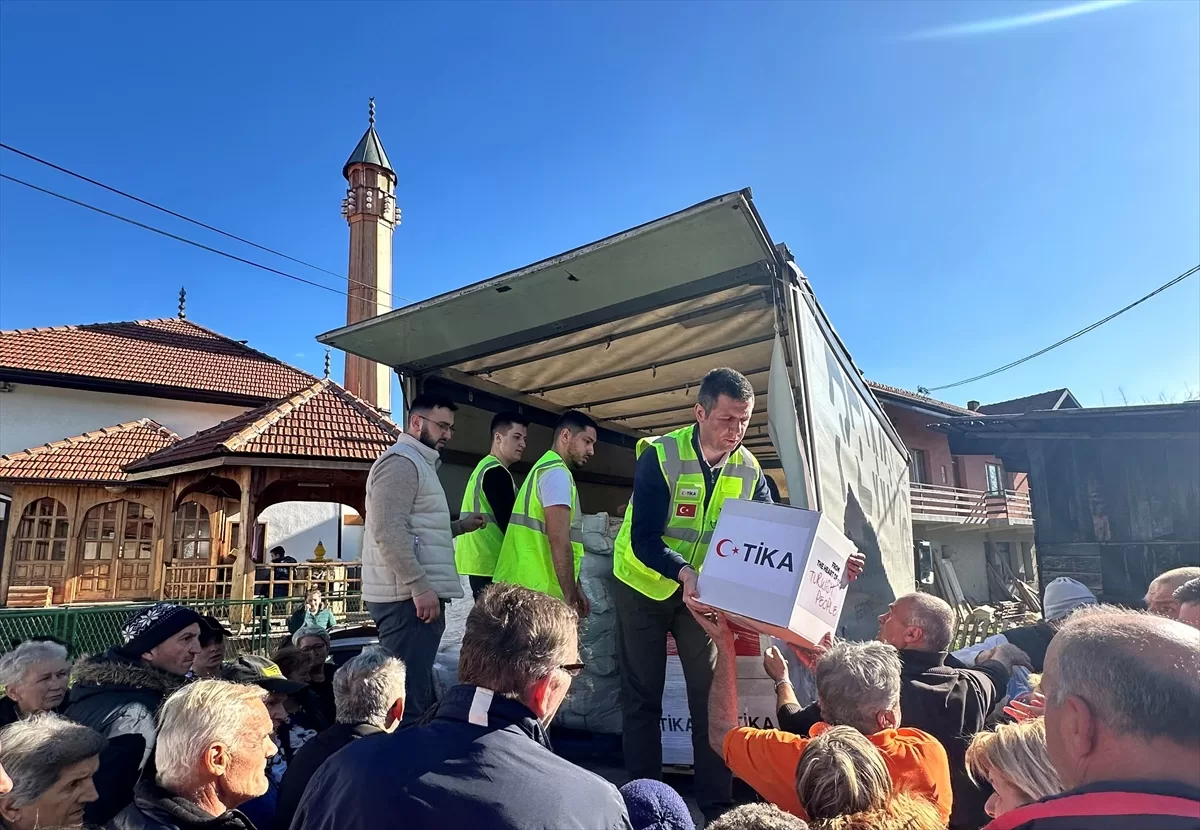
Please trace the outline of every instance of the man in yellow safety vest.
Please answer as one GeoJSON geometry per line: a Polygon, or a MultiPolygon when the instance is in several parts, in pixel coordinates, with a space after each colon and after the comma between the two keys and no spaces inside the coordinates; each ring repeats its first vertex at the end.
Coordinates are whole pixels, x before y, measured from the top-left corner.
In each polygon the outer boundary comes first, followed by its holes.
{"type": "Polygon", "coordinates": [[[481,514],[487,517],[487,523],[481,530],[455,537],[455,559],[459,573],[467,575],[475,600],[492,579],[515,500],[516,488],[510,469],[512,465],[520,461],[526,445],[529,419],[515,412],[501,412],[492,419],[490,430],[492,438],[490,453],[481,460],[468,480],[461,505],[461,514],[481,514]]]}
{"type": "Polygon", "coordinates": [[[590,612],[590,604],[579,583],[579,570],[583,552],[581,510],[572,471],[584,465],[593,454],[597,436],[597,426],[589,416],[577,411],[567,411],[555,426],[552,446],[531,469],[517,495],[494,573],[494,581],[514,583],[563,599],[584,619],[590,612]]]}

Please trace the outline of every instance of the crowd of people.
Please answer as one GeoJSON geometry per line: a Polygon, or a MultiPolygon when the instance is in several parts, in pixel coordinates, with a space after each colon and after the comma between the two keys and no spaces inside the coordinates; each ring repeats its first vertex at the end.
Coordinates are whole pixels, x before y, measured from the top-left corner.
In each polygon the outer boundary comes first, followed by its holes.
{"type": "MultiPolygon", "coordinates": [[[[899,596],[880,617],[876,639],[767,650],[763,668],[776,684],[777,728],[741,726],[734,637],[725,613],[705,605],[697,582],[721,506],[727,499],[773,500],[766,474],[742,443],[755,401],[749,381],[732,369],[717,369],[700,384],[693,424],[638,444],[634,489],[615,543],[614,570],[625,776],[622,788],[554,752],[549,725],[583,669],[578,631],[592,609],[580,579],[579,500],[573,474],[593,455],[599,427],[583,413],[566,412],[553,427],[550,445],[517,488],[510,469],[525,452],[529,420],[504,412],[492,422],[492,450],[469,480],[458,519],[452,519],[437,472],[441,451],[454,434],[454,403],[428,395],[412,400],[402,437],[376,463],[368,477],[362,589],[381,641],[333,670],[329,630],[337,623],[314,593],[289,621],[289,635],[270,657],[227,654],[231,634],[217,619],[165,602],[134,613],[116,647],[70,664],[67,646],[48,637],[21,643],[0,658],[0,825],[15,830],[88,827],[115,830],[444,830],[804,830],[1200,830],[1200,568],[1177,568],[1152,580],[1141,611],[1100,604],[1085,584],[1064,577],[1046,585],[1043,620],[951,653],[956,615],[942,599],[920,592],[899,596]],[[660,723],[668,633],[674,638],[685,675],[694,749],[693,807],[663,781],[660,723]],[[444,633],[446,603],[464,596],[460,575],[468,575],[474,598],[459,651],[457,684],[436,695],[432,664],[444,633]],[[801,665],[815,681],[815,695],[797,695],[789,661],[801,665]],[[749,784],[761,801],[734,805],[733,776],[749,784]]],[[[847,562],[845,577],[853,580],[867,564],[860,553],[847,562]]]]}
{"type": "MultiPolygon", "coordinates": [[[[0,824],[13,830],[92,827],[125,830],[362,830],[373,828],[694,830],[705,822],[667,784],[646,778],[617,786],[553,753],[547,729],[580,669],[577,610],[560,599],[515,584],[497,583],[484,589],[467,618],[457,681],[413,727],[399,728],[407,712],[406,666],[380,646],[366,648],[331,674],[332,716],[314,690],[330,667],[323,629],[300,629],[272,660],[249,654],[192,672],[215,623],[182,606],[159,604],[134,616],[123,629],[121,646],[76,664],[68,693],[66,650],[56,641],[23,642],[0,659],[9,717],[0,734],[0,824]]],[[[878,639],[866,642],[832,641],[793,652],[816,678],[816,702],[803,708],[792,694],[784,655],[772,650],[763,662],[778,682],[779,729],[739,727],[732,633],[724,615],[689,599],[689,609],[718,651],[705,735],[716,755],[764,801],[728,809],[707,824],[717,830],[944,830],[948,827],[1024,830],[1200,829],[1200,629],[1178,620],[1200,576],[1171,572],[1160,577],[1180,600],[1153,613],[1079,601],[1055,627],[1031,695],[1014,702],[1004,693],[1012,668],[1033,662],[1010,641],[986,650],[968,667],[947,652],[953,629],[951,611],[936,596],[913,594],[897,599],[881,617],[878,639]]]]}

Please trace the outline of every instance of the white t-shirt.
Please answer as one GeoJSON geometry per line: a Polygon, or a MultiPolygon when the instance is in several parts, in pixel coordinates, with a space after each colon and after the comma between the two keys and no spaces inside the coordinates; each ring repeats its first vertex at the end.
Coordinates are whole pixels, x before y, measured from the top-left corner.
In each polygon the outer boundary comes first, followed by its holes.
{"type": "Polygon", "coordinates": [[[538,482],[538,494],[543,507],[554,506],[571,506],[571,482],[569,472],[563,467],[553,467],[540,475],[538,482]]]}

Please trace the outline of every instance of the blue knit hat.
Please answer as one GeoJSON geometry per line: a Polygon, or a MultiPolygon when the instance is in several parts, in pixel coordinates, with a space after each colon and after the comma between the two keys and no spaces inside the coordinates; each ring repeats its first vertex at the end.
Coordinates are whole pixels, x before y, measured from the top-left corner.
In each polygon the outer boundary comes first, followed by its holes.
{"type": "Polygon", "coordinates": [[[695,823],[684,800],[674,789],[660,781],[649,779],[638,779],[629,782],[620,788],[634,830],[695,830],[695,823]]]}

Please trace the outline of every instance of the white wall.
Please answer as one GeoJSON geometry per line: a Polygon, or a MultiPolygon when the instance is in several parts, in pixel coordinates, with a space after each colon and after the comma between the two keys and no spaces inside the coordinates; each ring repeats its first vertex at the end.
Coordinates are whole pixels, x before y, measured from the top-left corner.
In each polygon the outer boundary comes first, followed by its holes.
{"type": "Polygon", "coordinates": [[[0,454],[5,454],[141,418],[151,418],[184,437],[246,411],[247,407],[228,406],[22,384],[16,384],[13,392],[0,392],[0,454]]]}
{"type": "Polygon", "coordinates": [[[318,540],[324,545],[327,557],[336,559],[342,505],[335,503],[286,502],[270,506],[259,514],[259,522],[267,525],[266,544],[267,550],[281,544],[291,556],[301,563],[311,559],[318,540]]]}

